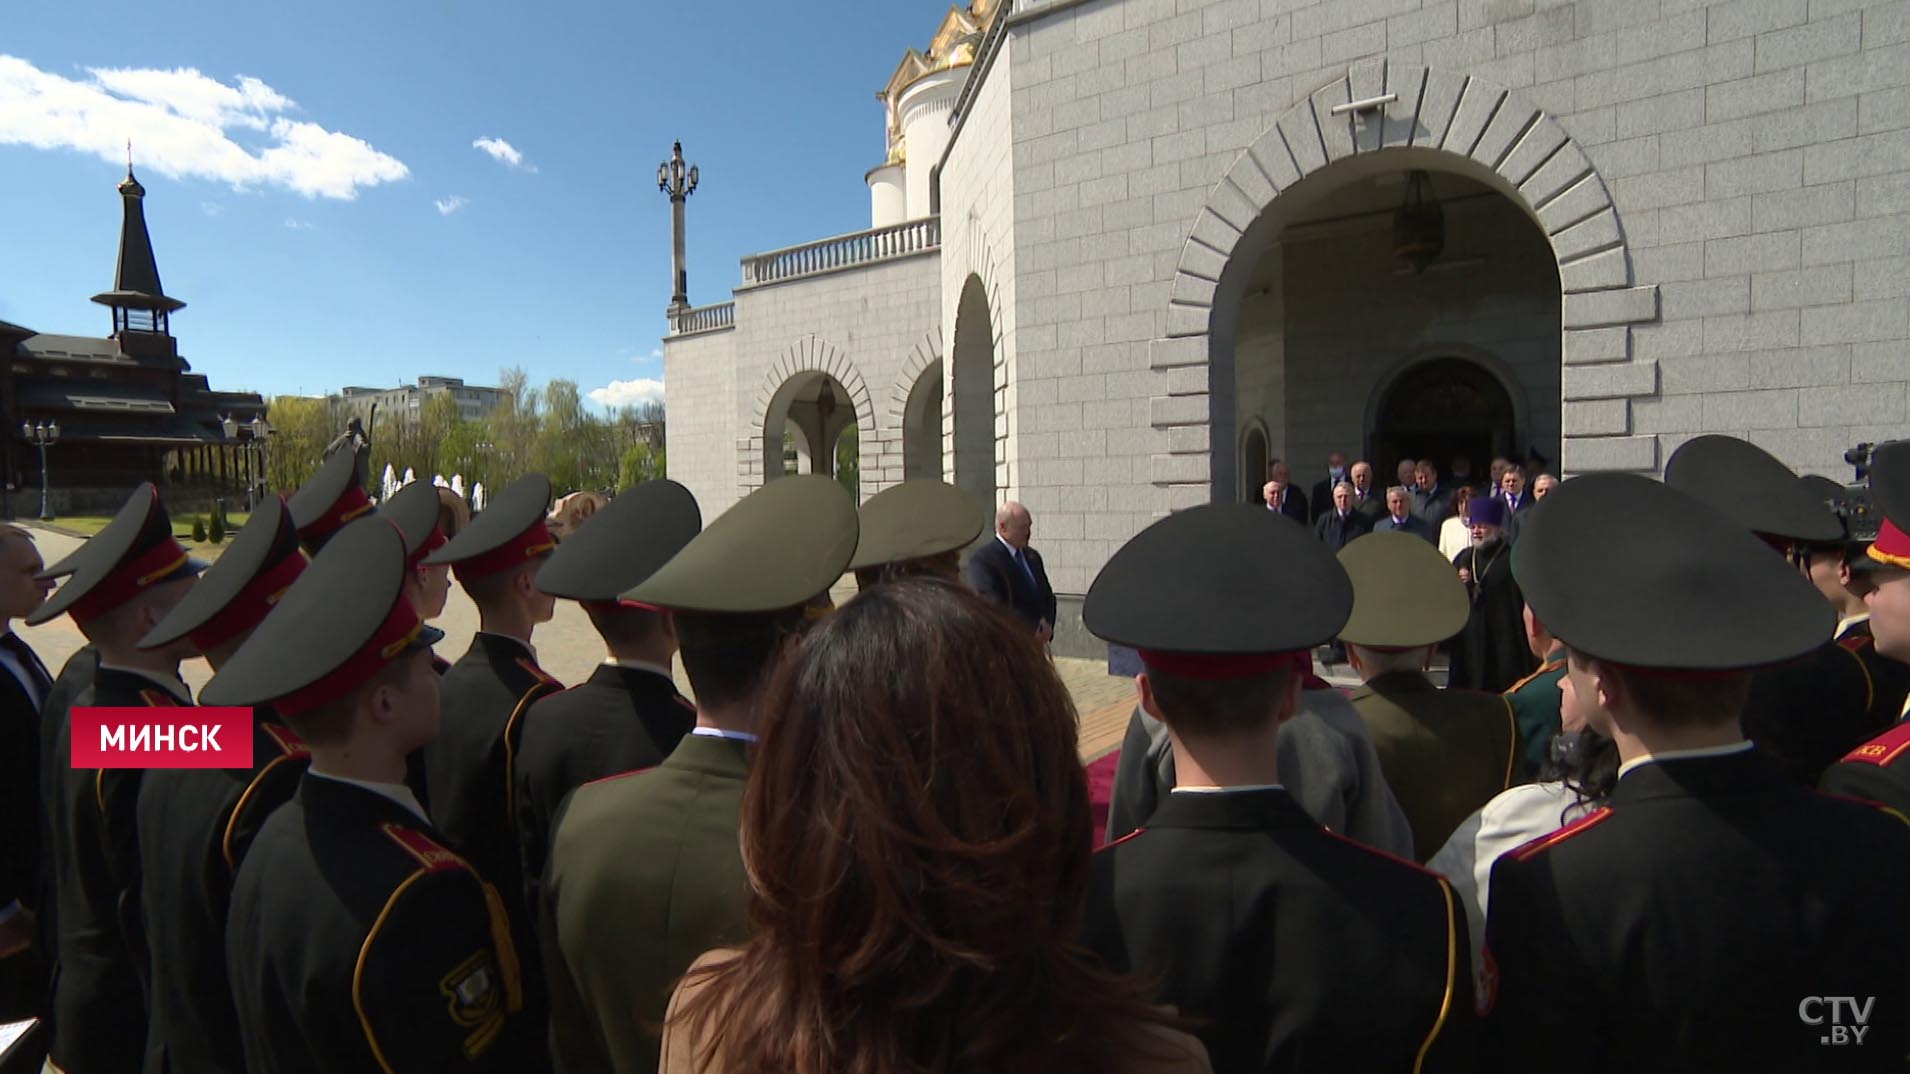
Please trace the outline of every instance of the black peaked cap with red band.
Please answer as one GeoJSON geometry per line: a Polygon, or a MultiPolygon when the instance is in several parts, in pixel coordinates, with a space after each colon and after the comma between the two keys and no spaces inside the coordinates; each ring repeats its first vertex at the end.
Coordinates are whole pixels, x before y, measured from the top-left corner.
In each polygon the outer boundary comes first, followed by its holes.
{"type": "Polygon", "coordinates": [[[261,501],[226,550],[178,605],[139,642],[141,648],[155,648],[188,636],[202,654],[258,626],[304,569],[307,560],[299,544],[297,532],[281,496],[271,496],[261,501]]]}
{"type": "Polygon", "coordinates": [[[415,568],[427,557],[448,543],[439,523],[439,515],[444,503],[438,494],[438,487],[427,481],[414,481],[394,493],[378,510],[381,515],[398,527],[405,541],[407,564],[415,568]]]}
{"type": "Polygon", "coordinates": [[[68,613],[81,624],[121,606],[153,585],[198,574],[207,564],[190,556],[174,536],[169,516],[153,484],[141,483],[110,522],[58,566],[69,578],[25,621],[32,626],[68,613]]]}
{"type": "Polygon", "coordinates": [[[1884,520],[1868,554],[1870,558],[1882,565],[1910,570],[1910,439],[1880,445],[1873,449],[1870,473],[1870,482],[1873,501],[1884,520]]]}
{"type": "Polygon", "coordinates": [[[1302,653],[1337,636],[1353,609],[1354,588],[1334,554],[1307,528],[1260,505],[1210,504],[1175,513],[1144,529],[1115,553],[1090,586],[1082,611],[1086,628],[1106,641],[1136,648],[1149,668],[1197,678],[1231,679],[1291,665],[1287,654],[1302,653]]]}
{"type": "Polygon", "coordinates": [[[280,714],[293,716],[346,696],[406,653],[432,645],[443,637],[442,632],[423,623],[402,590],[406,574],[404,539],[396,527],[381,517],[356,520],[333,537],[260,625],[201,692],[202,704],[244,706],[271,703],[280,714]]]}
{"type": "Polygon", "coordinates": [[[1702,435],[1682,444],[1666,462],[1664,483],[1683,492],[1753,533],[1811,543],[1837,543],[1844,538],[1844,527],[1832,509],[1786,465],[1762,449],[1743,440],[1723,435],[1702,435]]]}
{"type": "Polygon", "coordinates": [[[348,445],[339,448],[323,460],[317,471],[291,498],[289,506],[301,542],[309,553],[316,555],[328,540],[350,522],[372,512],[376,508],[364,490],[367,454],[348,445]]]}
{"type": "Polygon", "coordinates": [[[1638,475],[1605,473],[1582,476],[1561,484],[1529,518],[1512,550],[1514,574],[1534,615],[1568,646],[1593,657],[1639,669],[1698,672],[1756,668],[1794,658],[1821,646],[1833,633],[1837,615],[1810,582],[1741,523],[1675,488],[1638,475]]]}
{"type": "Polygon", "coordinates": [[[550,479],[540,474],[529,474],[505,488],[456,537],[421,562],[427,566],[450,564],[460,583],[495,574],[547,554],[557,546],[545,523],[551,497],[550,479]]]}
{"type": "Polygon", "coordinates": [[[570,533],[542,566],[536,577],[537,588],[553,596],[583,602],[616,602],[625,591],[642,584],[702,531],[701,512],[692,493],[681,484],[667,479],[655,479],[638,485],[620,494],[570,533]]]}

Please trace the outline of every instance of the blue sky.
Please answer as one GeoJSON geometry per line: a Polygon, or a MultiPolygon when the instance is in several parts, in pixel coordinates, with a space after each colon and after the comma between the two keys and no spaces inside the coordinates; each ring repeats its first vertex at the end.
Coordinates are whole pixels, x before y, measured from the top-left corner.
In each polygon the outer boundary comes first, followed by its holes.
{"type": "Polygon", "coordinates": [[[540,4],[422,0],[285,5],[236,0],[168,5],[22,0],[10,5],[0,49],[0,213],[9,254],[0,259],[0,317],[45,332],[105,335],[110,315],[87,298],[111,286],[119,225],[124,143],[130,137],[165,288],[189,305],[172,321],[183,355],[218,388],[318,395],[346,384],[389,385],[436,372],[490,385],[502,366],[522,365],[533,383],[568,376],[587,391],[625,382],[610,398],[641,398],[662,375],[659,345],[670,288],[668,200],[656,190],[655,169],[678,137],[703,180],[689,204],[689,296],[697,305],[727,299],[743,255],[868,226],[868,193],[861,177],[884,153],[881,110],[874,98],[907,46],[925,47],[947,6],[928,0],[836,0],[814,5],[706,0],[540,4]]]}

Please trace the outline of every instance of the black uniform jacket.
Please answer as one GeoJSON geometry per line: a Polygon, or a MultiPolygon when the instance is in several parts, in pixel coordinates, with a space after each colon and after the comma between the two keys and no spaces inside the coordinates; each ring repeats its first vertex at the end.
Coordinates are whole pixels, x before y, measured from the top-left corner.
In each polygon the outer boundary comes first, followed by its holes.
{"type": "Polygon", "coordinates": [[[242,1074],[245,1069],[227,967],[225,932],[233,882],[240,863],[266,819],[293,796],[310,756],[303,745],[267,707],[254,710],[251,769],[160,769],[147,772],[139,795],[138,818],[146,938],[151,957],[151,1003],[144,1068],[147,1074],[242,1074]]]}
{"type": "Polygon", "coordinates": [[[1743,732],[1796,782],[1807,787],[1815,786],[1826,768],[1861,743],[1886,729],[1889,720],[1874,716],[1875,687],[1862,657],[1834,641],[1828,641],[1795,661],[1758,670],[1753,676],[1750,696],[1742,718],[1743,732]]]}
{"type": "Polygon", "coordinates": [[[323,1074],[473,1070],[542,1071],[540,1043],[515,1014],[523,1000],[516,956],[497,893],[413,811],[378,792],[306,772],[292,800],[272,814],[253,841],[235,881],[226,936],[228,967],[238,1010],[246,1070],[252,1074],[323,1074]]]}
{"type": "Polygon", "coordinates": [[[1444,878],[1331,834],[1309,818],[1282,788],[1223,793],[1171,793],[1140,830],[1096,853],[1084,940],[1116,972],[1135,972],[1160,983],[1153,998],[1209,1025],[1197,1029],[1217,1071],[1463,1071],[1472,1069],[1472,979],[1465,917],[1444,878]]]}
{"type": "MultiPolygon", "coordinates": [[[[54,960],[52,1062],[68,1074],[137,1071],[146,1036],[145,953],[139,898],[141,887],[136,811],[143,771],[136,769],[76,769],[71,767],[71,724],[63,713],[52,754],[68,762],[57,770],[59,801],[52,822],[57,929],[54,960]]],[[[150,677],[103,665],[94,672],[92,684],[74,698],[71,707],[162,707],[190,705],[183,683],[172,693],[150,677]]]]}
{"type": "Polygon", "coordinates": [[[1897,724],[1883,734],[1860,746],[1826,770],[1820,786],[1828,793],[1880,804],[1910,817],[1910,720],[1897,724]]]}
{"type": "Polygon", "coordinates": [[[57,900],[55,890],[55,865],[53,853],[53,817],[58,812],[63,786],[63,772],[70,767],[70,750],[62,754],[59,748],[71,705],[80,694],[91,687],[98,664],[98,651],[89,644],[74,652],[63,665],[40,708],[39,765],[40,825],[43,867],[41,873],[36,943],[51,957],[56,943],[57,900]]]}
{"type": "Polygon", "coordinates": [[[678,690],[670,677],[648,670],[603,663],[583,684],[536,700],[527,713],[515,759],[517,829],[531,921],[540,921],[541,883],[548,856],[553,818],[564,797],[581,785],[610,775],[657,766],[694,726],[696,709],[678,690]]]}
{"type": "Polygon", "coordinates": [[[1910,828],[1900,816],[1796,786],[1769,759],[1749,750],[1727,755],[1648,762],[1622,775],[1606,809],[1501,857],[1492,872],[1484,965],[1487,1040],[1494,1070],[1527,1071],[1543,1056],[1546,1071],[1788,1071],[1899,1068],[1910,1045],[1910,916],[1903,912],[1903,893],[1910,890],[1910,828]],[[1830,1046],[1830,1008],[1807,997],[1875,997],[1862,1045],[1830,1046]]]}
{"type": "Polygon", "coordinates": [[[1871,688],[1870,721],[1874,729],[1880,732],[1896,722],[1904,710],[1906,698],[1910,696],[1910,664],[1881,654],[1876,649],[1869,621],[1865,619],[1851,624],[1837,636],[1838,644],[1857,655],[1867,674],[1871,688]]]}
{"type": "MultiPolygon", "coordinates": [[[[24,909],[40,912],[43,887],[45,821],[41,795],[40,700],[50,693],[52,678],[25,642],[9,632],[0,642],[13,650],[27,681],[0,670],[0,910],[16,902],[24,909]]],[[[37,947],[0,960],[0,1022],[45,1015],[47,972],[43,952],[37,947]]]]}

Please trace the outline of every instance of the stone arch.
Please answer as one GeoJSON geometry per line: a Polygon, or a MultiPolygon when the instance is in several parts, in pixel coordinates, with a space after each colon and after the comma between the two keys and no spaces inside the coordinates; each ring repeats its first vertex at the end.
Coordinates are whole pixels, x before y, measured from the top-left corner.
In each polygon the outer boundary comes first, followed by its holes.
{"type": "Polygon", "coordinates": [[[1234,445],[1231,386],[1217,392],[1216,358],[1231,362],[1233,325],[1249,268],[1232,255],[1249,233],[1263,234],[1281,193],[1329,166],[1375,157],[1464,174],[1502,192],[1540,227],[1556,256],[1562,292],[1562,422],[1570,444],[1564,463],[1569,470],[1656,470],[1658,463],[1656,438],[1630,435],[1630,400],[1657,395],[1657,363],[1632,360],[1630,326],[1658,319],[1658,287],[1636,284],[1624,231],[1606,185],[1589,158],[1557,121],[1514,93],[1483,79],[1373,58],[1362,62],[1291,107],[1242,153],[1210,192],[1185,240],[1170,293],[1165,336],[1150,345],[1150,367],[1165,377],[1165,392],[1150,401],[1150,422],[1171,450],[1151,458],[1151,476],[1169,510],[1232,494],[1234,445]]]}
{"type": "Polygon", "coordinates": [[[1237,451],[1240,459],[1239,496],[1243,502],[1251,503],[1262,497],[1259,488],[1264,482],[1264,475],[1272,457],[1268,427],[1262,418],[1255,416],[1247,421],[1238,439],[1237,451]]]}
{"type": "Polygon", "coordinates": [[[1402,380],[1429,363],[1450,358],[1460,359],[1478,367],[1491,376],[1506,394],[1514,425],[1514,439],[1522,443],[1529,441],[1532,418],[1524,393],[1518,390],[1519,376],[1497,353],[1471,343],[1453,341],[1429,343],[1416,348],[1381,374],[1369,394],[1365,404],[1363,427],[1368,430],[1376,429],[1382,406],[1402,380]]]}
{"type": "Polygon", "coordinates": [[[780,445],[781,418],[775,411],[788,405],[788,400],[808,372],[827,376],[844,387],[854,408],[858,433],[860,494],[864,501],[879,489],[879,475],[870,455],[877,442],[874,408],[865,381],[845,352],[813,333],[797,339],[766,369],[753,398],[753,419],[749,441],[738,462],[740,482],[744,496],[764,484],[766,432],[772,424],[777,426],[775,442],[780,445]]]}
{"type": "Polygon", "coordinates": [[[941,330],[938,325],[917,341],[892,384],[889,406],[889,440],[885,441],[882,463],[885,483],[929,474],[910,472],[918,463],[910,443],[918,422],[927,416],[918,412],[924,404],[925,379],[933,377],[942,379],[941,401],[936,402],[933,470],[935,475],[944,476],[943,440],[946,433],[946,401],[948,394],[945,362],[942,353],[941,330]]]}
{"type": "Polygon", "coordinates": [[[992,245],[977,213],[971,210],[966,220],[964,232],[967,255],[967,270],[952,277],[944,267],[944,287],[952,286],[956,300],[944,323],[949,339],[944,358],[943,429],[943,473],[946,479],[956,481],[957,414],[956,410],[958,363],[954,342],[960,330],[961,298],[970,279],[978,279],[986,304],[992,360],[992,435],[994,459],[993,506],[1006,501],[1014,475],[1006,451],[1012,413],[1009,405],[1012,388],[1008,375],[1000,273],[992,245]]]}

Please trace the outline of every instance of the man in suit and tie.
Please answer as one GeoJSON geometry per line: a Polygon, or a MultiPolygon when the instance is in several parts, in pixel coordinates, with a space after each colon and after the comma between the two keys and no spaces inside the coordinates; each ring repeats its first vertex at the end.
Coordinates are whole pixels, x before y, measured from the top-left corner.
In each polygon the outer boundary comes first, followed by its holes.
{"type": "Polygon", "coordinates": [[[45,1013],[45,969],[39,953],[31,950],[42,870],[39,708],[51,687],[53,679],[32,649],[12,630],[12,620],[31,614],[45,601],[54,581],[37,577],[44,563],[27,530],[11,525],[0,525],[0,666],[6,673],[0,676],[0,1022],[45,1013]]]}
{"type": "Polygon", "coordinates": [[[1305,494],[1291,485],[1289,468],[1283,460],[1274,460],[1269,467],[1269,480],[1263,487],[1263,499],[1268,509],[1283,513],[1304,525],[1310,524],[1311,519],[1305,494]]]}
{"type": "Polygon", "coordinates": [[[1363,460],[1354,463],[1349,471],[1353,492],[1353,509],[1368,520],[1369,526],[1387,513],[1383,490],[1375,484],[1373,467],[1370,462],[1363,460]]]}
{"type": "Polygon", "coordinates": [[[1315,533],[1335,554],[1357,537],[1369,531],[1372,524],[1352,507],[1354,494],[1352,483],[1343,481],[1333,487],[1331,494],[1331,507],[1315,523],[1315,533]]]}
{"type": "Polygon", "coordinates": [[[1394,486],[1388,490],[1386,495],[1388,514],[1374,523],[1372,528],[1374,532],[1398,530],[1414,534],[1431,543],[1437,543],[1437,537],[1431,525],[1422,518],[1413,513],[1411,497],[1405,486],[1394,486]]]}
{"type": "Polygon", "coordinates": [[[1029,546],[1032,530],[1031,515],[1023,505],[1010,500],[997,511],[995,540],[986,542],[971,554],[966,571],[969,584],[980,594],[1007,607],[1029,623],[1036,636],[1044,642],[1052,641],[1058,605],[1039,553],[1029,546]]]}
{"type": "Polygon", "coordinates": [[[1336,450],[1328,454],[1328,476],[1313,485],[1307,501],[1311,509],[1310,521],[1315,522],[1333,511],[1333,488],[1348,479],[1346,453],[1336,450]]]}

